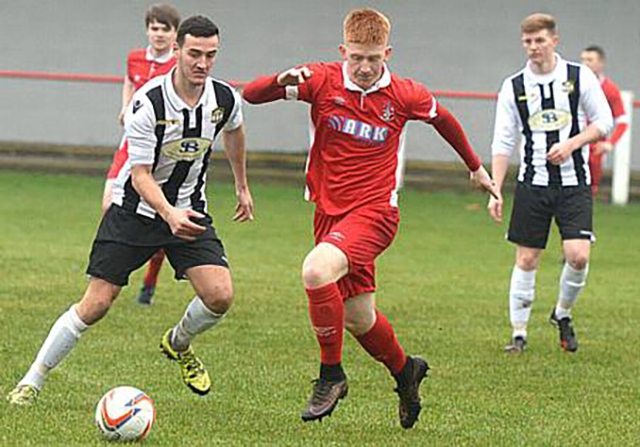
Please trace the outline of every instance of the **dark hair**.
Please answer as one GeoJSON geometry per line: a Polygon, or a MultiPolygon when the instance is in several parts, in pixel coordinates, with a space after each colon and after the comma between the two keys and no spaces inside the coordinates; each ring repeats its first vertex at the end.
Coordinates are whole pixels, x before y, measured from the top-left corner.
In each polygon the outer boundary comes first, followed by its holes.
{"type": "Polygon", "coordinates": [[[150,6],[145,15],[145,24],[147,28],[151,23],[156,22],[163,24],[170,28],[177,30],[180,24],[180,14],[173,6],[166,4],[155,4],[150,6]]]}
{"type": "Polygon", "coordinates": [[[605,52],[602,47],[601,47],[597,45],[591,45],[587,47],[582,51],[589,52],[593,52],[597,53],[600,59],[603,60],[606,58],[605,52]]]}
{"type": "Polygon", "coordinates": [[[219,35],[219,29],[211,20],[203,16],[197,15],[188,18],[183,21],[178,29],[177,38],[177,43],[180,48],[183,44],[187,34],[197,37],[210,37],[219,35]]]}

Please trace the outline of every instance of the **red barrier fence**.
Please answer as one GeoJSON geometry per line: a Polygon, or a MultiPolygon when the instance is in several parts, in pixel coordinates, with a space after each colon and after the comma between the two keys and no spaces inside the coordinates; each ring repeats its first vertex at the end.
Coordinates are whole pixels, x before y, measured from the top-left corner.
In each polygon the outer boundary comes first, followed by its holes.
{"type": "MultiPolygon", "coordinates": [[[[0,78],[11,78],[37,80],[78,82],[101,83],[119,83],[123,82],[123,76],[106,75],[55,73],[29,71],[9,70],[0,70],[0,78]]],[[[472,100],[495,100],[498,94],[492,93],[475,92],[465,91],[456,91],[436,90],[432,92],[436,97],[472,100]]],[[[234,81],[229,82],[235,86],[242,86],[244,82],[234,81]]],[[[634,108],[640,108],[640,100],[636,100],[633,104],[634,108]]]]}

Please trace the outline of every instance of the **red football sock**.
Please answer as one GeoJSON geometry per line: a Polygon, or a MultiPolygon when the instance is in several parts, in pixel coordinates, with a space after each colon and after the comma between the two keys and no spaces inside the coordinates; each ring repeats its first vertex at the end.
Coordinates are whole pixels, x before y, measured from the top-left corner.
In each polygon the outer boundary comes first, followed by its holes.
{"type": "Polygon", "coordinates": [[[326,365],[333,365],[341,363],[344,327],[344,305],[340,291],[336,283],[331,283],[316,289],[307,289],[306,292],[308,296],[309,304],[309,313],[313,329],[320,346],[321,354],[321,362],[326,365]]]}
{"type": "Polygon", "coordinates": [[[148,288],[149,287],[155,287],[158,281],[158,278],[165,256],[164,250],[160,250],[154,254],[150,260],[144,279],[144,286],[148,288]]]}
{"type": "Polygon", "coordinates": [[[406,363],[407,357],[402,347],[399,343],[389,321],[383,314],[376,310],[376,321],[373,327],[366,333],[356,337],[356,338],[361,345],[372,357],[381,362],[389,369],[392,374],[397,375],[402,369],[406,363]]]}

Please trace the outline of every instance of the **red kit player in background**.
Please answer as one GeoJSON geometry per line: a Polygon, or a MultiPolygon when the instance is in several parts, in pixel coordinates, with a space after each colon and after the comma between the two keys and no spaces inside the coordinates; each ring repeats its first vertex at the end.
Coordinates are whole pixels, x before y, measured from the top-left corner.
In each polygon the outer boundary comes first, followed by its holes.
{"type": "Polygon", "coordinates": [[[402,176],[405,125],[410,119],[430,123],[458,153],[471,172],[471,178],[484,189],[494,193],[493,182],[471,147],[462,128],[453,116],[433,98],[432,94],[420,83],[392,74],[386,63],[392,53],[389,45],[390,23],[384,15],[372,9],[359,9],[348,13],[344,23],[344,44],[340,46],[342,62],[311,64],[290,69],[276,75],[260,77],[246,85],[243,95],[248,102],[258,104],[284,99],[295,99],[310,103],[314,134],[306,172],[307,197],[316,204],[314,221],[315,247],[303,261],[302,276],[308,298],[310,319],[320,347],[321,359],[320,374],[301,419],[305,421],[318,420],[330,414],[341,399],[347,395],[347,379],[341,364],[344,328],[348,330],[371,356],[385,365],[396,380],[399,399],[399,414],[402,427],[412,428],[421,410],[419,387],[429,368],[425,359],[407,355],[397,339],[390,322],[375,306],[375,260],[391,243],[397,231],[399,218],[397,198],[402,176]]]}
{"type": "Polygon", "coordinates": [[[581,61],[591,69],[599,79],[601,86],[612,112],[614,120],[614,128],[609,138],[598,142],[590,146],[590,152],[589,163],[591,175],[591,186],[594,199],[597,198],[602,177],[602,167],[604,156],[611,152],[628,127],[628,121],[618,86],[605,75],[604,71],[606,60],[605,52],[601,47],[594,45],[584,49],[581,54],[581,61]]]}
{"type": "MultiPolygon", "coordinates": [[[[147,11],[145,17],[146,32],[149,44],[146,48],[132,50],[127,56],[127,73],[124,79],[122,94],[122,107],[118,116],[118,120],[122,126],[125,112],[134,93],[147,82],[154,77],[168,73],[177,64],[173,49],[176,39],[180,18],[178,11],[170,5],[158,4],[150,7],[147,11]]],[[[157,283],[159,274],[165,255],[163,251],[158,251],[150,260],[144,279],[143,285],[137,298],[138,303],[146,305],[151,304],[157,283]]],[[[113,182],[118,176],[128,156],[128,147],[127,140],[123,137],[119,148],[114,155],[112,164],[108,172],[103,195],[102,210],[104,214],[111,204],[113,186],[113,182]]]]}

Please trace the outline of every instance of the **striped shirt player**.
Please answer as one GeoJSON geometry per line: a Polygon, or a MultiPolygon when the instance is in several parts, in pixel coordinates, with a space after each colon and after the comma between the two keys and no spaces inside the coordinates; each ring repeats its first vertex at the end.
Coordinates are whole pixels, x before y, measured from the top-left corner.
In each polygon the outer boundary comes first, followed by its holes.
{"type": "Polygon", "coordinates": [[[510,155],[516,147],[520,146],[520,165],[518,181],[527,185],[544,186],[586,186],[592,184],[588,166],[589,156],[588,144],[576,151],[559,167],[547,160],[547,153],[553,144],[575,136],[586,127],[587,122],[596,124],[604,135],[611,129],[611,112],[597,78],[586,66],[565,61],[557,54],[557,64],[553,72],[543,75],[537,75],[531,71],[529,63],[524,69],[505,80],[499,93],[492,150],[493,155],[510,155]]]}
{"type": "Polygon", "coordinates": [[[103,216],[92,246],[88,268],[89,282],[83,297],[59,317],[52,327],[29,370],[7,397],[12,404],[29,405],[37,399],[49,373],[74,349],[81,335],[105,316],[132,272],[141,266],[158,250],[164,250],[178,279],[188,279],[196,293],[176,324],[159,337],[161,352],[179,367],[182,381],[194,393],[205,396],[211,388],[211,380],[204,364],[195,354],[192,343],[198,335],[215,327],[231,306],[233,297],[232,280],[222,244],[216,233],[207,210],[204,187],[208,162],[216,136],[224,131],[224,145],[234,178],[237,202],[234,220],[241,222],[253,219],[253,204],[246,177],[246,158],[245,136],[239,96],[227,84],[208,77],[220,48],[219,28],[205,16],[193,16],[186,19],[177,30],[176,67],[168,74],[154,79],[135,93],[126,113],[125,129],[130,145],[130,156],[115,182],[114,201],[103,216]]]}
{"type": "Polygon", "coordinates": [[[152,164],[154,177],[170,203],[178,208],[190,208],[206,214],[206,197],[204,193],[209,158],[213,148],[213,141],[222,130],[234,130],[242,124],[241,98],[232,87],[222,81],[211,79],[205,83],[204,92],[197,107],[189,108],[176,94],[170,74],[155,78],[134,94],[125,122],[125,135],[129,143],[129,156],[114,183],[112,202],[126,210],[151,218],[156,218],[156,211],[137,194],[131,183],[131,166],[138,164],[152,164]]]}
{"type": "Polygon", "coordinates": [[[158,249],[164,249],[176,271],[176,278],[182,279],[186,269],[200,263],[227,266],[227,262],[222,245],[215,232],[207,208],[205,189],[208,165],[215,138],[223,131],[232,131],[242,126],[241,98],[234,89],[224,82],[208,77],[201,97],[195,107],[189,107],[176,93],[172,80],[175,68],[169,74],[154,78],[134,94],[125,118],[125,135],[129,143],[129,156],[114,182],[112,202],[98,231],[88,271],[90,275],[106,279],[119,286],[126,285],[129,273],[141,265],[158,249]],[[207,231],[188,245],[193,248],[202,243],[201,253],[197,259],[182,258],[172,247],[184,247],[184,241],[173,235],[166,222],[161,219],[156,210],[143,199],[133,186],[132,168],[137,165],[151,165],[154,180],[161,189],[169,204],[179,209],[191,209],[206,216],[199,223],[207,227],[207,231]],[[123,266],[119,256],[100,255],[101,251],[94,249],[108,241],[113,241],[143,248],[131,260],[130,265],[123,266]],[[213,250],[205,249],[210,243],[214,246],[213,250]],[[180,261],[171,258],[178,257],[180,261]]]}
{"type": "MultiPolygon", "coordinates": [[[[591,241],[595,240],[593,231],[591,181],[589,166],[589,144],[610,133],[613,122],[611,112],[597,78],[587,66],[564,60],[556,51],[559,40],[554,16],[537,13],[526,17],[521,24],[521,42],[528,59],[525,67],[505,80],[498,95],[492,151],[492,168],[494,180],[500,190],[505,179],[510,156],[517,147],[520,151],[520,164],[507,239],[516,245],[516,258],[512,273],[509,294],[510,319],[513,331],[511,342],[505,349],[509,353],[522,353],[527,344],[527,327],[535,294],[535,277],[542,253],[547,244],[552,220],[556,223],[561,237],[564,260],[557,303],[549,319],[558,329],[561,349],[570,352],[577,351],[578,345],[571,316],[571,310],[586,282],[591,241]]],[[[502,222],[502,199],[500,195],[489,200],[488,211],[496,222],[502,222]]]]}

